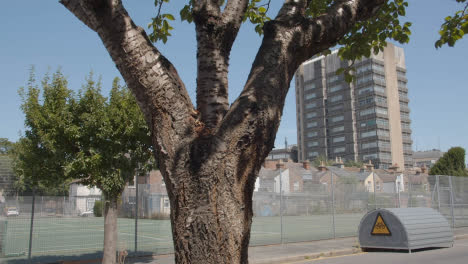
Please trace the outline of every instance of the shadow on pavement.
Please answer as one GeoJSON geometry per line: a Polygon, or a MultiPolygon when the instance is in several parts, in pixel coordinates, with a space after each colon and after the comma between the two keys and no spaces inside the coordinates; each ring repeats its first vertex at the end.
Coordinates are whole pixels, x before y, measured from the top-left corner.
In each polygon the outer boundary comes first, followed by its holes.
{"type": "MultiPolygon", "coordinates": [[[[54,264],[94,264],[101,263],[103,252],[101,251],[97,251],[93,253],[80,254],[72,255],[64,256],[66,255],[33,256],[30,261],[27,257],[15,258],[0,258],[0,263],[9,264],[29,264],[33,263],[54,264]]],[[[137,255],[130,253],[130,255],[126,257],[125,263],[134,263],[136,259],[140,263],[149,263],[153,260],[144,256],[152,256],[153,252],[138,251],[137,255]]]]}

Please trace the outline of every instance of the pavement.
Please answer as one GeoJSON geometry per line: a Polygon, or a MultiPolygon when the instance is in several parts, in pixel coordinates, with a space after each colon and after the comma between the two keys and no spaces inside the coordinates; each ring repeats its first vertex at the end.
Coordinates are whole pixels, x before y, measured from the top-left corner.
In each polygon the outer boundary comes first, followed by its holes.
{"type": "MultiPolygon", "coordinates": [[[[342,238],[304,242],[281,244],[262,246],[255,246],[249,247],[249,264],[282,264],[310,259],[311,260],[324,257],[348,255],[361,252],[357,237],[350,237],[346,238],[342,238]]],[[[133,258],[127,259],[126,263],[141,264],[174,264],[174,254],[169,254],[167,255],[160,255],[142,258],[133,258]]],[[[457,228],[455,231],[455,240],[462,239],[468,239],[468,228],[457,228]]]]}

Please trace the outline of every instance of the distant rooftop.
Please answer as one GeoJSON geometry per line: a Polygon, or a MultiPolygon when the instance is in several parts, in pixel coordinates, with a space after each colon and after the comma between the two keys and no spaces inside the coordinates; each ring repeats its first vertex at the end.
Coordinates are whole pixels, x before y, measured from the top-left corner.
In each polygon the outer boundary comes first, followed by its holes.
{"type": "Polygon", "coordinates": [[[422,159],[433,158],[437,159],[443,156],[444,152],[441,151],[437,149],[431,149],[433,150],[421,151],[417,151],[413,152],[413,159],[422,159]]]}

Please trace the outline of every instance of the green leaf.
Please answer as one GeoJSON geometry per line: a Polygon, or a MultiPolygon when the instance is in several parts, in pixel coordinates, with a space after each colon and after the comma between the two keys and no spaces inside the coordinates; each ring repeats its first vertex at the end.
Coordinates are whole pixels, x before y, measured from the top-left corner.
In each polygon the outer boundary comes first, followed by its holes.
{"type": "Polygon", "coordinates": [[[163,14],[162,17],[166,18],[173,21],[175,20],[174,16],[170,14],[163,14]]]}

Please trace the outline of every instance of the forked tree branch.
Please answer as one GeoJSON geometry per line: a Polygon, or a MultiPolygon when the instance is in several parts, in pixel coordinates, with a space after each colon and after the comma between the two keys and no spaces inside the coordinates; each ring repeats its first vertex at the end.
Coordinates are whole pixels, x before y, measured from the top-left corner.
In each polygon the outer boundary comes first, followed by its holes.
{"type": "Polygon", "coordinates": [[[218,132],[231,145],[237,145],[236,150],[239,154],[239,160],[251,167],[252,171],[247,171],[242,177],[244,181],[251,185],[255,179],[256,173],[260,168],[254,164],[261,164],[273,147],[276,133],[280,122],[286,95],[295,72],[300,64],[316,54],[335,45],[353,26],[358,21],[367,19],[376,14],[379,8],[387,0],[339,0],[330,8],[329,12],[315,19],[309,19],[304,16],[309,1],[303,0],[287,0],[275,19],[265,24],[263,41],[254,62],[246,84],[238,99],[234,103],[222,123],[218,132]],[[256,156],[256,160],[250,158],[256,156]]]}
{"type": "Polygon", "coordinates": [[[250,0],[228,0],[228,1],[222,15],[223,16],[223,20],[225,24],[229,24],[239,28],[248,5],[249,1],[250,0]]]}

